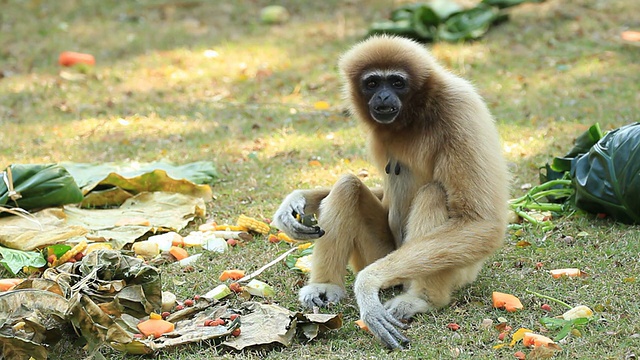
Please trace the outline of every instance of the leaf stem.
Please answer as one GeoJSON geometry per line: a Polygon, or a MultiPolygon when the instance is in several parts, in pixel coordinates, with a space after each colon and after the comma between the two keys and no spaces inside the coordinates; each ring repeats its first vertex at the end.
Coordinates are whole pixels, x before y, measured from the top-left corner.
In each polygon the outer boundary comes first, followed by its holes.
{"type": "Polygon", "coordinates": [[[558,299],[545,295],[526,289],[526,292],[545,299],[549,300],[564,306],[568,308],[568,309],[572,309],[573,307],[570,305],[558,299]]]}

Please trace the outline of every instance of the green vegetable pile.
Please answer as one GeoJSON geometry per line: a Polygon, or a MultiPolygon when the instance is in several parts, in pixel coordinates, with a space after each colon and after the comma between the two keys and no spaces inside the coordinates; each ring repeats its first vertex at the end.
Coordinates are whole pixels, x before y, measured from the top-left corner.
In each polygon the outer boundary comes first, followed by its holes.
{"type": "Polygon", "coordinates": [[[535,0],[483,0],[476,6],[465,10],[455,2],[446,0],[435,0],[427,3],[416,3],[402,6],[392,11],[389,20],[374,23],[369,30],[369,35],[380,34],[387,34],[403,36],[426,42],[433,41],[446,41],[453,42],[478,39],[484,35],[492,25],[506,20],[509,16],[503,9],[532,1],[539,2],[535,0]]]}
{"type": "Polygon", "coordinates": [[[623,223],[640,224],[640,159],[640,123],[634,123],[610,131],[603,135],[598,123],[594,125],[576,139],[574,147],[564,156],[554,158],[551,164],[547,164],[540,176],[541,184],[534,187],[521,197],[510,201],[509,205],[520,217],[535,225],[548,229],[553,225],[548,221],[540,221],[529,215],[527,211],[545,211],[565,215],[578,209],[595,214],[603,214],[623,223]]]}

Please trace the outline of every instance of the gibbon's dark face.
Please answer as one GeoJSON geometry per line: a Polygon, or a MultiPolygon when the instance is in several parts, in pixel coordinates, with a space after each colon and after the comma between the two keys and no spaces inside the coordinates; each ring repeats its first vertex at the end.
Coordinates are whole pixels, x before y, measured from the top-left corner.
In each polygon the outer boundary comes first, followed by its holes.
{"type": "Polygon", "coordinates": [[[383,124],[389,124],[393,122],[401,112],[403,99],[409,91],[408,74],[398,70],[371,70],[366,72],[361,76],[360,89],[364,97],[368,104],[370,115],[377,122],[383,124]]]}

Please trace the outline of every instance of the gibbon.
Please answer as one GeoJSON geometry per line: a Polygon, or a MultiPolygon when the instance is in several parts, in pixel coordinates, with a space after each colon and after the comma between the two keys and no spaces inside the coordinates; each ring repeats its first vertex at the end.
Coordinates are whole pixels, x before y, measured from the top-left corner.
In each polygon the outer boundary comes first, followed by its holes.
{"type": "Polygon", "coordinates": [[[391,36],[373,36],[356,45],[341,57],[339,66],[344,83],[344,93],[352,112],[367,130],[369,148],[373,163],[384,177],[383,188],[370,189],[354,175],[344,175],[330,189],[294,190],[287,196],[274,215],[274,224],[295,239],[316,239],[309,282],[298,294],[303,305],[321,307],[340,301],[346,294],[344,280],[349,262],[356,275],[354,291],[361,317],[372,333],[389,348],[401,348],[410,341],[399,329],[407,329],[406,321],[416,314],[447,305],[454,289],[474,281],[484,261],[502,245],[507,223],[508,173],[494,120],[483,100],[470,83],[444,69],[421,44],[408,39],[391,36]],[[404,292],[382,305],[379,290],[401,284],[404,292]],[[317,214],[317,225],[310,226],[296,220],[297,215],[317,214]]]}

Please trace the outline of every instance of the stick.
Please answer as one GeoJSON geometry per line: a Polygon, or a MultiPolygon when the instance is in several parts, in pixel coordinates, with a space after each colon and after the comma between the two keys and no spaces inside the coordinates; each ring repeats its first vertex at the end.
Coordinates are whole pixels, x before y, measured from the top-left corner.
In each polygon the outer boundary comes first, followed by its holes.
{"type": "Polygon", "coordinates": [[[298,249],[296,248],[298,247],[294,247],[282,254],[272,261],[250,274],[245,276],[237,281],[238,282],[242,282],[250,280],[255,277],[262,273],[265,270],[274,265],[282,260],[288,255],[298,249]]]}

